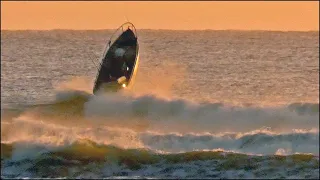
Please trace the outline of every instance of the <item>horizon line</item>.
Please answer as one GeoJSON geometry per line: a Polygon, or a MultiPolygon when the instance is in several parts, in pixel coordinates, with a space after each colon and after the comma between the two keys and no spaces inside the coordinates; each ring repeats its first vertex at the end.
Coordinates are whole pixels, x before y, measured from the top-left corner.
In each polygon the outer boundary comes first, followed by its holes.
{"type": "MultiPolygon", "coordinates": [[[[145,31],[143,30],[160,31],[260,31],[279,32],[319,32],[319,30],[275,30],[255,29],[158,29],[140,28],[142,29],[136,28],[136,30],[140,30],[145,31]]],[[[1,29],[0,31],[102,31],[113,30],[113,31],[117,30],[116,28],[112,29],[102,28],[104,29],[61,29],[56,28],[52,29],[1,29]]]]}

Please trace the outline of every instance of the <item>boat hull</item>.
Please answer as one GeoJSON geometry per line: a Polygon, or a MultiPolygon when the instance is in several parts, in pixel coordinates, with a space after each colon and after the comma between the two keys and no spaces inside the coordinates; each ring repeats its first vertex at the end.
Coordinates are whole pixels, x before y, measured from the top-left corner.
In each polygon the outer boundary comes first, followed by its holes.
{"type": "MultiPolygon", "coordinates": [[[[119,35],[113,43],[110,39],[107,48],[103,56],[93,89],[93,94],[101,93],[106,92],[116,92],[124,89],[131,88],[134,82],[138,67],[139,57],[139,48],[138,39],[134,29],[133,31],[130,27],[124,31],[123,24],[121,27],[122,32],[120,36],[119,35]]],[[[134,28],[134,27],[130,22],[129,24],[134,28]]]]}

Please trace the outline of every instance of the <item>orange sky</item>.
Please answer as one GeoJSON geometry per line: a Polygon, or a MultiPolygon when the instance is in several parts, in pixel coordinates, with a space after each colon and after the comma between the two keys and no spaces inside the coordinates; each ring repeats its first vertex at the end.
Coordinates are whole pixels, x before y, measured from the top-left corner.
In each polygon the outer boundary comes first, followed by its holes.
{"type": "Polygon", "coordinates": [[[278,2],[274,1],[264,2],[194,2],[187,1],[183,2],[170,2],[166,1],[162,2],[50,2],[1,2],[1,29],[61,29],[114,29],[126,21],[126,16],[139,29],[227,29],[250,30],[279,30],[286,31],[291,30],[298,31],[319,30],[319,2],[278,2]]]}

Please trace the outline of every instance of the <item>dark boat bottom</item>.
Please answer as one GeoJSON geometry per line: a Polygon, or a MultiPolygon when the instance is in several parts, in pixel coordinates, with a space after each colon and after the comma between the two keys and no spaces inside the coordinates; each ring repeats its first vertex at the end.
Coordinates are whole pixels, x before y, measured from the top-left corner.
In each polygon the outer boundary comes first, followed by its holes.
{"type": "Polygon", "coordinates": [[[129,85],[133,74],[137,56],[138,48],[137,39],[135,35],[131,29],[127,29],[127,30],[123,32],[113,44],[112,44],[102,62],[97,79],[95,85],[93,92],[94,94],[98,91],[116,92],[120,90],[129,85]]]}

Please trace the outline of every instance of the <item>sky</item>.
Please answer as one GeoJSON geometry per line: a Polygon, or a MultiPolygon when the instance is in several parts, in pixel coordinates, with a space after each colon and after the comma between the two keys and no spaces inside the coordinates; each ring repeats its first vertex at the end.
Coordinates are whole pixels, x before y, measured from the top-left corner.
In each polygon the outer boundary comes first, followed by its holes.
{"type": "Polygon", "coordinates": [[[132,22],[139,29],[162,29],[185,30],[211,29],[218,30],[268,30],[291,31],[319,31],[319,1],[299,2],[295,1],[289,2],[272,1],[258,2],[233,2],[229,1],[225,2],[197,2],[193,1],[175,2],[166,1],[160,2],[97,2],[51,2],[47,1],[25,2],[5,2],[1,1],[1,30],[26,30],[75,29],[79,30],[108,29],[114,29],[128,20],[132,22]]]}

